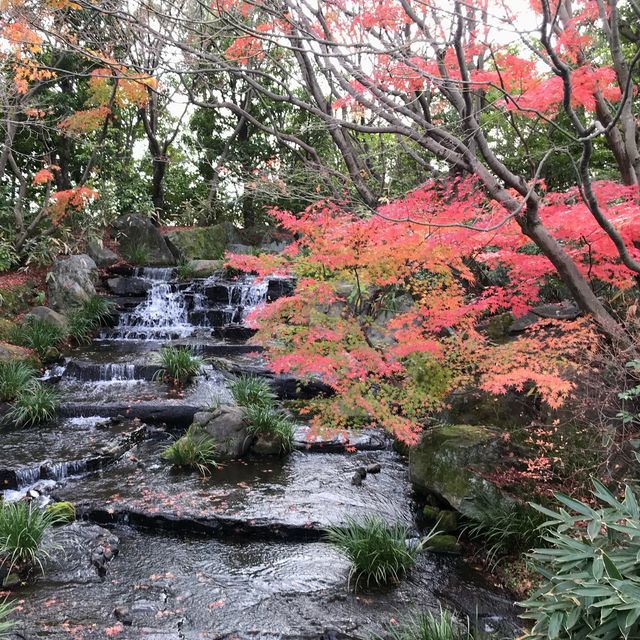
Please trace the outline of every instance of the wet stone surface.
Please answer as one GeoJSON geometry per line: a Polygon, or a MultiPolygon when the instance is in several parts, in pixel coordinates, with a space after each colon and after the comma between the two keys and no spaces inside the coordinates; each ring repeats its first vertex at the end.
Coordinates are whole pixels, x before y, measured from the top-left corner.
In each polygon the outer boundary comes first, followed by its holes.
{"type": "Polygon", "coordinates": [[[509,625],[509,603],[466,577],[460,563],[423,553],[411,574],[397,586],[357,596],[346,590],[348,563],[337,551],[323,543],[274,544],[262,542],[225,542],[197,539],[182,539],[139,533],[126,528],[116,528],[118,554],[106,565],[106,574],[101,578],[91,564],[91,551],[96,545],[96,527],[92,527],[83,544],[63,544],[67,562],[50,563],[46,576],[17,593],[23,601],[20,625],[14,638],[83,639],[123,638],[133,640],[236,638],[240,640],[258,639],[341,639],[366,640],[404,612],[420,609],[463,605],[461,611],[475,617],[477,610],[481,623],[493,628],[509,625]]]}
{"type": "Polygon", "coordinates": [[[318,539],[324,527],[343,522],[349,517],[375,513],[391,522],[413,523],[413,515],[405,465],[399,455],[391,451],[366,451],[343,455],[295,451],[285,458],[275,457],[248,459],[226,463],[205,479],[195,473],[177,472],[160,460],[160,453],[168,442],[144,442],[132,455],[94,477],[67,484],[56,496],[63,500],[73,500],[81,513],[101,522],[128,522],[144,527],[157,527],[184,532],[196,532],[229,537],[238,533],[251,537],[282,539],[318,539]],[[378,463],[381,472],[367,475],[361,486],[353,486],[351,479],[356,469],[378,463]]]}

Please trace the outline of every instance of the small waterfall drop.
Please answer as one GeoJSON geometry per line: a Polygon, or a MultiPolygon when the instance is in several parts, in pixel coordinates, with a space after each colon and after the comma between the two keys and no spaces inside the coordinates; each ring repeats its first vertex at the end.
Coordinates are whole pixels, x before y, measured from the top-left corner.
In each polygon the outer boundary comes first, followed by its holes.
{"type": "Polygon", "coordinates": [[[188,310],[184,295],[171,280],[174,274],[175,270],[171,268],[155,268],[146,267],[135,269],[134,276],[148,280],[151,284],[146,300],[131,311],[122,314],[110,337],[114,339],[127,340],[159,340],[177,338],[183,338],[191,335],[193,328],[188,320],[188,310]]]}

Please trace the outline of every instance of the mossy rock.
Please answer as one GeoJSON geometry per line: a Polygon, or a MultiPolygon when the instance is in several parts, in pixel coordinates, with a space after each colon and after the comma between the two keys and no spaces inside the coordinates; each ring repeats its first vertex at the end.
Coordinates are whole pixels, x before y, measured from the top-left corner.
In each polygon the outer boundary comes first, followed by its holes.
{"type": "Polygon", "coordinates": [[[224,222],[217,225],[206,227],[196,227],[188,229],[181,229],[165,233],[164,237],[172,251],[181,258],[191,260],[219,260],[223,258],[226,249],[229,244],[237,243],[241,241],[239,230],[231,222],[224,222]]]}
{"type": "Polygon", "coordinates": [[[76,511],[75,507],[71,502],[65,501],[57,502],[51,504],[46,507],[46,512],[55,516],[60,524],[68,524],[74,522],[76,519],[76,511]]]}
{"type": "Polygon", "coordinates": [[[498,433],[490,427],[474,425],[444,425],[430,430],[425,433],[421,441],[410,454],[409,470],[411,482],[417,491],[423,494],[435,496],[440,502],[471,518],[476,511],[475,502],[478,495],[488,496],[492,500],[504,500],[500,490],[485,479],[484,475],[494,471],[504,453],[502,443],[498,433]]]}
{"type": "Polygon", "coordinates": [[[22,284],[0,289],[0,316],[2,316],[10,318],[24,312],[30,307],[33,302],[36,284],[30,280],[22,284]]]}
{"type": "Polygon", "coordinates": [[[16,330],[16,323],[10,320],[4,318],[0,318],[0,341],[9,341],[12,332],[16,330]]]}
{"type": "Polygon", "coordinates": [[[461,546],[456,537],[452,535],[444,534],[437,534],[428,541],[425,546],[426,550],[434,553],[449,554],[454,554],[456,555],[461,553],[461,546]]]}
{"type": "Polygon", "coordinates": [[[509,330],[513,322],[514,318],[512,314],[507,312],[491,317],[488,323],[487,330],[487,335],[494,340],[500,340],[506,338],[509,334],[509,330]]]}

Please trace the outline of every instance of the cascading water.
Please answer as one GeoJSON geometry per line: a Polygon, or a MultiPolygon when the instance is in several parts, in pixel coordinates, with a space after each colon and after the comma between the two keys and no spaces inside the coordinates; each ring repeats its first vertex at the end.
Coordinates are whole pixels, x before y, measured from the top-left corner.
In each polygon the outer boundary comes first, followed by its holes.
{"type": "Polygon", "coordinates": [[[145,268],[136,269],[134,276],[148,280],[151,284],[146,300],[131,311],[122,314],[117,325],[109,337],[113,339],[125,340],[129,339],[138,340],[157,340],[188,337],[194,330],[188,320],[188,311],[184,295],[171,281],[175,270],[168,268],[145,268]]]}

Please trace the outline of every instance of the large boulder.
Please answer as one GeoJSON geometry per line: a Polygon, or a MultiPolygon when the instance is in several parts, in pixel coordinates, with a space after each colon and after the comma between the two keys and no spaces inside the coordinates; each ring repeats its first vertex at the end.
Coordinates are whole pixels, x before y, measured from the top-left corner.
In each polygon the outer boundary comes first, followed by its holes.
{"type": "Polygon", "coordinates": [[[504,457],[503,443],[498,433],[493,429],[483,426],[459,424],[438,426],[426,432],[417,447],[410,452],[409,471],[411,483],[418,492],[432,496],[449,505],[466,516],[472,517],[477,511],[476,501],[480,496],[495,501],[501,501],[506,499],[500,490],[486,479],[486,475],[495,471],[499,463],[504,457]]]}
{"type": "Polygon", "coordinates": [[[120,251],[125,257],[141,250],[147,255],[145,261],[150,265],[163,266],[176,264],[176,260],[164,238],[158,229],[149,218],[138,214],[128,214],[118,219],[113,226],[115,230],[120,251]]]}
{"type": "Polygon", "coordinates": [[[97,279],[97,265],[88,255],[80,254],[61,259],[55,261],[48,277],[48,294],[50,306],[55,310],[66,312],[71,309],[79,306],[96,294],[94,283],[97,279]]]}
{"type": "Polygon", "coordinates": [[[107,285],[113,294],[119,296],[144,296],[151,289],[152,284],[149,280],[137,277],[116,277],[107,279],[107,285]]]}
{"type": "Polygon", "coordinates": [[[119,261],[118,255],[96,239],[91,239],[87,244],[87,254],[94,260],[98,267],[103,268],[111,266],[115,264],[119,261]]]}
{"type": "Polygon", "coordinates": [[[222,459],[238,458],[247,453],[252,441],[251,437],[248,433],[243,411],[239,407],[229,406],[223,406],[214,411],[201,412],[195,413],[193,424],[203,428],[216,442],[217,455],[222,459]]]}
{"type": "Polygon", "coordinates": [[[223,258],[225,251],[230,244],[241,243],[240,231],[231,222],[225,222],[207,227],[196,227],[165,232],[164,237],[176,258],[192,260],[218,260],[223,258]]]}
{"type": "Polygon", "coordinates": [[[0,362],[16,362],[25,361],[33,363],[38,362],[31,350],[23,347],[0,341],[0,362]]]}
{"type": "Polygon", "coordinates": [[[48,307],[42,306],[37,306],[30,309],[29,313],[25,317],[27,318],[32,317],[38,320],[52,324],[62,329],[66,329],[67,323],[65,316],[63,314],[59,313],[48,307]]]}

